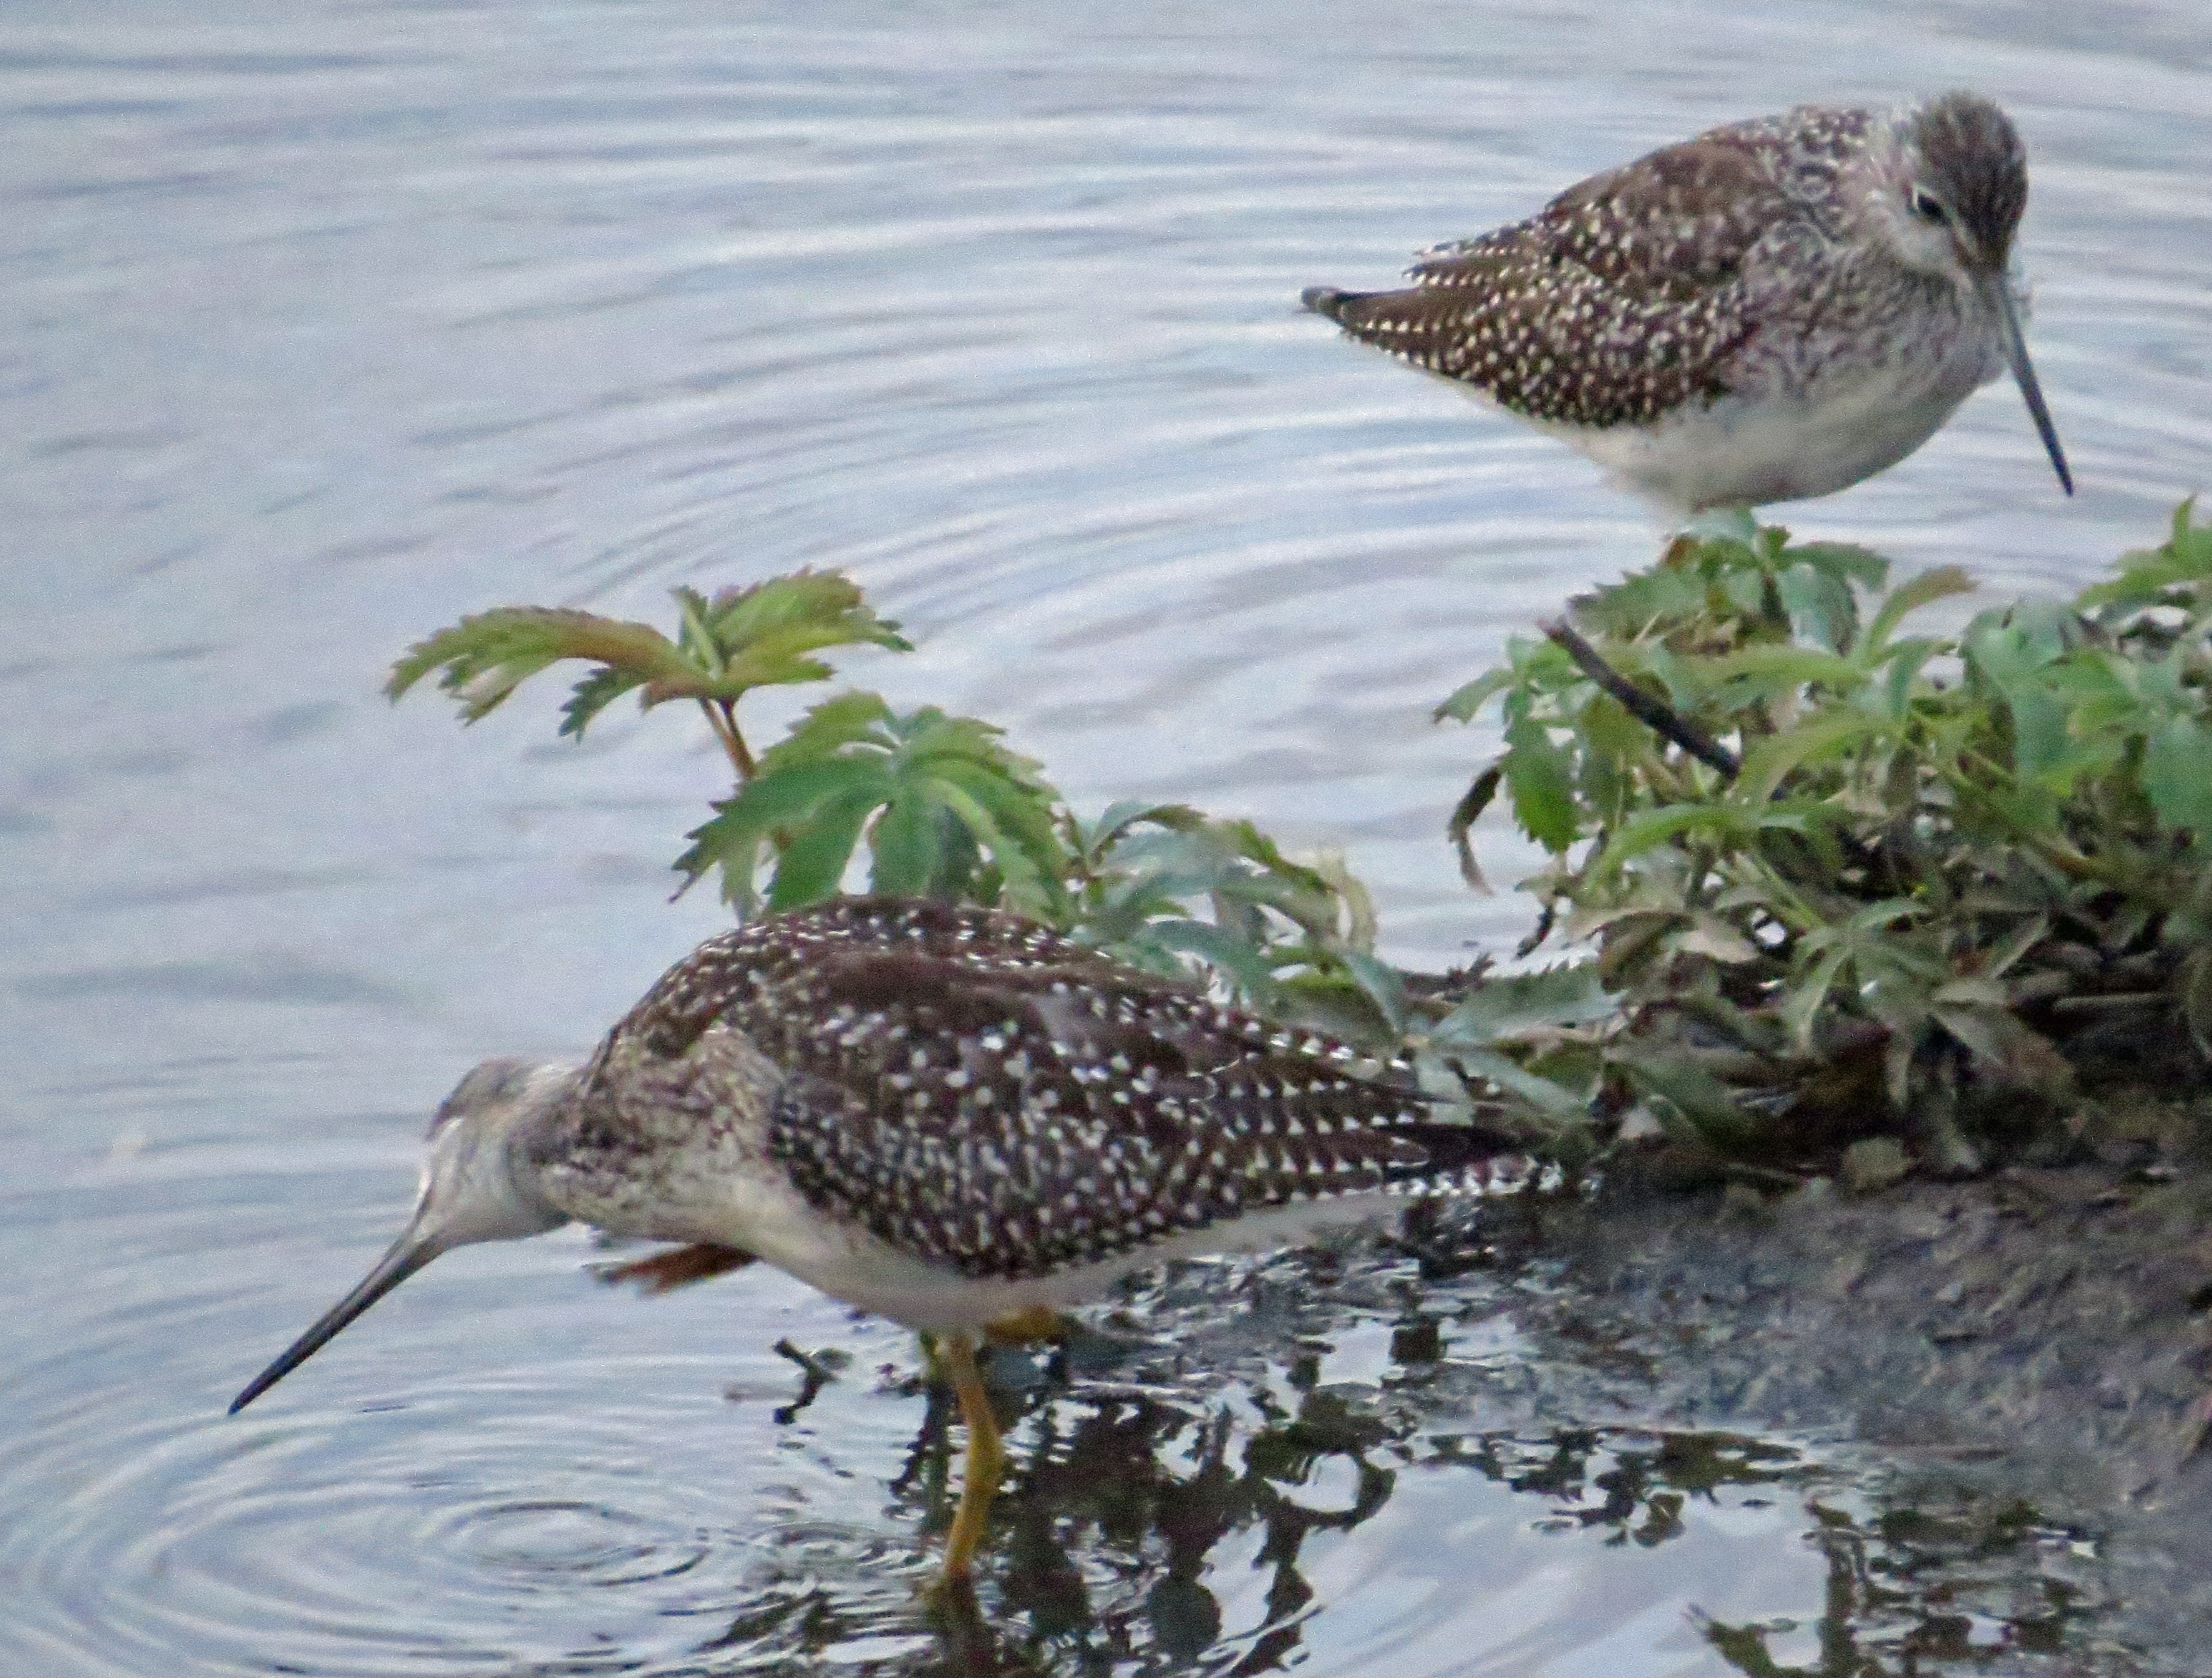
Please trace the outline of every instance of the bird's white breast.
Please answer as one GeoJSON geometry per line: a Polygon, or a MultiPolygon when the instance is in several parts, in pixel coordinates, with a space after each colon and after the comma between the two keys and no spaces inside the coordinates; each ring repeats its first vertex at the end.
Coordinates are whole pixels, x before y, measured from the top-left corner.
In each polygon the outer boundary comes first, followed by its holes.
{"type": "Polygon", "coordinates": [[[1589,429],[1546,426],[1593,459],[1623,486],[1680,511],[1755,505],[1822,495],[1848,487],[1904,459],[1928,440],[1973,390],[2001,370],[1994,357],[1976,353],[1925,363],[1893,362],[1832,374],[1806,388],[1750,398],[1729,395],[1707,405],[1675,412],[1650,425],[1589,429]]]}

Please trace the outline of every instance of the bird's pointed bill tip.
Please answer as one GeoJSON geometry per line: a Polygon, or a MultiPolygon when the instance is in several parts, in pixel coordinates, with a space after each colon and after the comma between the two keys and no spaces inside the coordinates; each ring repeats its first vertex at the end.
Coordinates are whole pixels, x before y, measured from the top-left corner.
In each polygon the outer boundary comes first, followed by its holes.
{"type": "Polygon", "coordinates": [[[419,1227],[410,1227],[360,1283],[327,1311],[245,1387],[231,1402],[226,1414],[234,1416],[294,1371],[387,1292],[422,1268],[445,1249],[446,1243],[426,1236],[419,1227]]]}
{"type": "Polygon", "coordinates": [[[2003,351],[2008,368],[2022,396],[2065,495],[2071,497],[2075,492],[2074,480],[2025,342],[2017,305],[2008,287],[2000,278],[1996,284],[2003,351]]]}

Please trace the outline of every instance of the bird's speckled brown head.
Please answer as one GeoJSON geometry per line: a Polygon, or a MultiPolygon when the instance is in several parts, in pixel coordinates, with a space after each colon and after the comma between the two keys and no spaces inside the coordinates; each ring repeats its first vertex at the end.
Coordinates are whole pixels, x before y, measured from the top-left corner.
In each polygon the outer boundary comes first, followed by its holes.
{"type": "Polygon", "coordinates": [[[1982,271],[2003,270],[2027,201],[2027,177],[2024,147],[2012,122],[1997,106],[1972,93],[1954,91],[1918,107],[1905,122],[1902,141],[1910,178],[1906,184],[1907,210],[1926,222],[1948,229],[1962,262],[1982,271]]]}

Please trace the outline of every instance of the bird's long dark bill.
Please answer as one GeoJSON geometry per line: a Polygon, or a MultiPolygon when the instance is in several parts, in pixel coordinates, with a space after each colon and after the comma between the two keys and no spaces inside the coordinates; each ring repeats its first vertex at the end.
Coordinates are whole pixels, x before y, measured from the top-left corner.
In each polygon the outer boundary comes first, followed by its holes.
{"type": "Polygon", "coordinates": [[[2008,368],[2020,389],[2062,486],[2068,495],[2074,495],[2074,485],[2063,453],[2028,355],[2016,306],[2009,287],[2001,277],[1995,283],[2005,354],[2008,368]]]}
{"type": "Polygon", "coordinates": [[[377,1301],[438,1255],[443,1247],[411,1229],[399,1238],[363,1280],[322,1316],[241,1391],[228,1407],[234,1415],[296,1368],[377,1301]]]}

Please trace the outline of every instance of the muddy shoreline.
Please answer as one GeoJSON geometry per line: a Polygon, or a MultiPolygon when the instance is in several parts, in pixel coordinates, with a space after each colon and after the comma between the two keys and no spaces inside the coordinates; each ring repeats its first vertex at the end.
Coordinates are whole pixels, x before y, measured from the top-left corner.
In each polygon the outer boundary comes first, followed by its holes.
{"type": "Polygon", "coordinates": [[[1908,1182],[1863,1199],[1820,1189],[1772,1201],[1682,1190],[1630,1173],[1587,1199],[1530,1196],[1494,1210],[1486,1231],[1500,1269],[1522,1279],[1508,1308],[1524,1333],[1559,1352],[1553,1368],[1608,1371],[1607,1401],[1623,1419],[1655,1426],[1781,1431],[1850,1439],[1911,1460],[1917,1454],[2109,1535],[2126,1624],[2152,1644],[2212,1665],[2212,1172],[2145,1173],[2097,1167],[2006,1169],[1971,1182],[1908,1182]]]}

